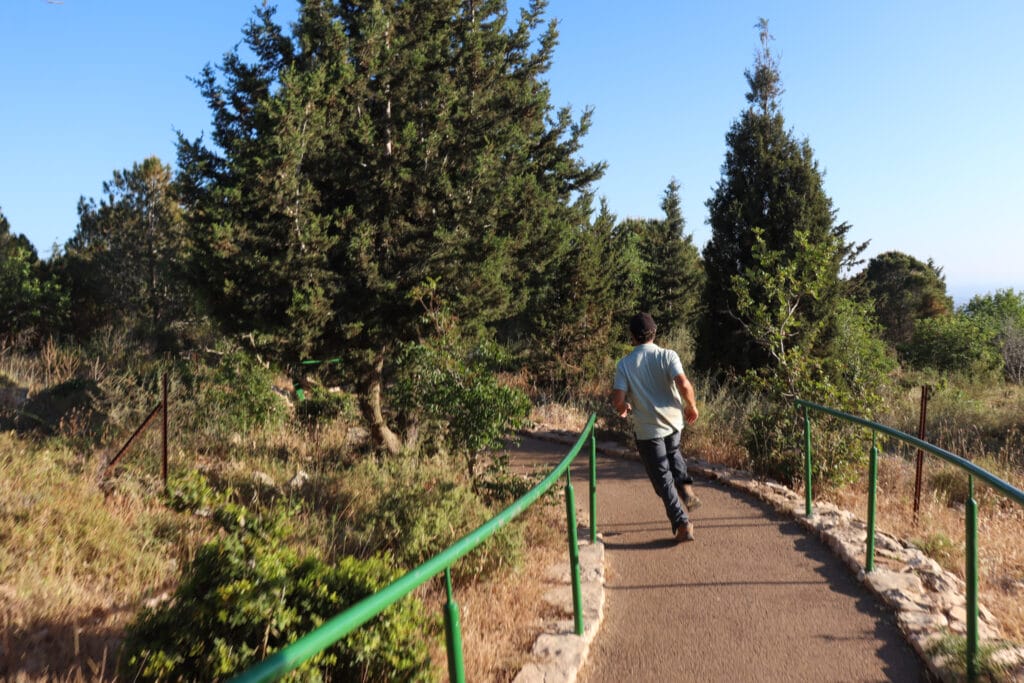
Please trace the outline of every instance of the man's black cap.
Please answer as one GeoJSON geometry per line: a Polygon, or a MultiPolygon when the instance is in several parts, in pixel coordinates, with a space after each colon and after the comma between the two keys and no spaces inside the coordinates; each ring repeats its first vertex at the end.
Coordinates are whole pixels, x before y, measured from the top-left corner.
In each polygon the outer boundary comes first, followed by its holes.
{"type": "Polygon", "coordinates": [[[647,313],[639,313],[631,318],[629,325],[630,332],[638,339],[644,338],[654,334],[657,328],[652,316],[647,313]]]}

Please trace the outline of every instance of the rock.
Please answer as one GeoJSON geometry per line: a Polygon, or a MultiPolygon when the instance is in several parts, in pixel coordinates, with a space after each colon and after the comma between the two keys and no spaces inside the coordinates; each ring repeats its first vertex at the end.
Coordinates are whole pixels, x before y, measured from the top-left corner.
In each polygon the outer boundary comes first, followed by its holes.
{"type": "Polygon", "coordinates": [[[289,488],[295,491],[301,491],[309,481],[311,477],[305,471],[300,469],[289,482],[289,488]]]}

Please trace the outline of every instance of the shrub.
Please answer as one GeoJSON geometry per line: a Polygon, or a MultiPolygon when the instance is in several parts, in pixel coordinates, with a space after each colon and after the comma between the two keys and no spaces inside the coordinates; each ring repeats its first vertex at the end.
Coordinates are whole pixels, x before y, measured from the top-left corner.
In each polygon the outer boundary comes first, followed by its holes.
{"type": "Polygon", "coordinates": [[[200,363],[185,365],[182,378],[188,392],[194,395],[193,430],[216,439],[225,439],[234,434],[245,434],[257,428],[277,426],[283,422],[287,414],[287,405],[273,390],[274,373],[239,348],[227,348],[212,367],[200,363]]]}
{"type": "Polygon", "coordinates": [[[1001,368],[1002,360],[997,350],[993,332],[984,328],[978,321],[961,313],[953,315],[920,320],[916,323],[913,337],[910,343],[903,347],[903,352],[910,363],[918,368],[929,367],[944,371],[965,371],[977,374],[988,374],[1001,368]]]}
{"type": "MultiPolygon", "coordinates": [[[[494,512],[487,507],[469,484],[440,459],[429,460],[408,457],[389,460],[382,464],[363,463],[351,475],[362,479],[359,489],[375,492],[361,501],[366,507],[356,514],[357,526],[351,530],[352,540],[369,552],[386,552],[394,555],[404,568],[411,569],[443,550],[493,517],[494,512]]],[[[503,566],[514,566],[520,563],[524,541],[520,524],[503,526],[490,540],[451,567],[453,579],[460,583],[480,575],[485,575],[503,566]]]]}
{"type": "MultiPolygon", "coordinates": [[[[128,680],[217,680],[250,667],[282,647],[298,639],[359,600],[386,587],[399,576],[388,557],[343,558],[329,567],[316,557],[301,557],[283,542],[287,525],[285,515],[279,512],[256,518],[235,505],[219,509],[217,517],[230,531],[199,549],[171,602],[142,612],[128,629],[122,653],[122,668],[128,680]]],[[[439,631],[436,619],[427,618],[420,600],[409,596],[297,669],[300,680],[322,680],[415,681],[436,679],[429,658],[429,642],[439,631]]]]}
{"type": "Polygon", "coordinates": [[[480,451],[503,447],[503,438],[508,432],[524,425],[529,414],[531,402],[522,391],[499,384],[491,368],[497,347],[483,345],[465,358],[440,342],[436,347],[420,344],[407,345],[398,356],[398,379],[393,389],[397,405],[413,418],[426,423],[427,430],[438,434],[444,447],[462,455],[465,459],[469,476],[474,477],[480,451]]]}
{"type": "Polygon", "coordinates": [[[308,425],[314,425],[331,421],[340,417],[354,417],[356,413],[356,403],[351,395],[336,391],[331,391],[320,385],[314,385],[304,392],[305,398],[298,403],[296,414],[302,422],[308,425]]]}

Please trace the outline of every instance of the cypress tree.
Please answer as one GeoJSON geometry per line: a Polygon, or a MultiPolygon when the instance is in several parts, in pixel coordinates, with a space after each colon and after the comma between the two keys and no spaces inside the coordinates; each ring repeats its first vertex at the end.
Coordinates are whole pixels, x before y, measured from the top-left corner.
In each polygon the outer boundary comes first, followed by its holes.
{"type": "Polygon", "coordinates": [[[763,280],[746,276],[770,265],[778,269],[794,266],[790,284],[813,286],[813,290],[789,298],[791,321],[785,342],[789,348],[802,345],[805,353],[821,353],[827,344],[826,322],[842,292],[839,271],[852,263],[863,248],[845,241],[850,225],[836,222],[831,200],[824,192],[821,172],[808,140],[797,140],[787,128],[778,102],[783,91],[777,62],[771,51],[767,20],[759,21],[761,49],[752,68],[744,73],[750,90],[745,97],[749,104],[726,134],[727,149],[721,178],[707,204],[712,235],[703,252],[707,277],[704,302],[707,308],[698,341],[698,363],[708,369],[739,372],[772,366],[777,361],[762,339],[757,339],[740,308],[737,284],[745,289],[746,306],[773,306],[773,293],[768,291],[763,280]]]}
{"type": "Polygon", "coordinates": [[[541,385],[561,398],[571,397],[575,388],[592,379],[606,380],[606,367],[623,340],[623,322],[635,310],[635,293],[629,284],[634,267],[635,251],[632,234],[617,229],[615,217],[602,199],[599,212],[592,224],[586,226],[574,236],[567,254],[559,266],[560,277],[553,282],[549,300],[536,320],[531,356],[532,365],[538,373],[541,385]]]}
{"type": "Polygon", "coordinates": [[[347,379],[357,386],[363,410],[380,442],[393,451],[399,447],[385,420],[381,392],[391,354],[398,345],[430,335],[414,292],[427,282],[467,336],[521,318],[543,295],[575,229],[587,222],[590,184],[602,175],[603,165],[585,165],[577,156],[591,115],[574,120],[568,109],[553,111],[543,77],[550,66],[557,35],[554,21],[541,30],[542,2],[532,2],[509,31],[504,0],[409,0],[404,2],[304,0],[290,37],[274,22],[273,9],[259,9],[244,35],[257,61],[244,64],[237,51],[226,56],[218,72],[208,66],[197,82],[214,115],[213,149],[200,140],[179,140],[183,187],[205,250],[195,268],[219,317],[232,331],[253,333],[258,342],[289,358],[344,354],[347,379]]]}
{"type": "Polygon", "coordinates": [[[704,271],[699,252],[693,243],[692,236],[685,233],[685,221],[682,214],[678,183],[673,179],[666,188],[661,204],[664,219],[644,222],[640,240],[640,255],[645,265],[640,298],[640,308],[652,314],[657,322],[662,336],[682,328],[690,328],[700,310],[704,283],[704,271]]]}

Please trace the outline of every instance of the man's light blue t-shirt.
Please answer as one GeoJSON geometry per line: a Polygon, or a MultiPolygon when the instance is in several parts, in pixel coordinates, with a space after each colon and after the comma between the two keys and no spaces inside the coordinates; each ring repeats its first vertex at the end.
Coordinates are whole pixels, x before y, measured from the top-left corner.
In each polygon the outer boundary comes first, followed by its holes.
{"type": "Polygon", "coordinates": [[[683,428],[682,401],[674,381],[675,377],[684,373],[680,359],[675,351],[663,349],[652,342],[635,346],[633,351],[617,363],[612,389],[625,391],[632,408],[634,427],[637,439],[644,440],[664,437],[683,428]]]}

